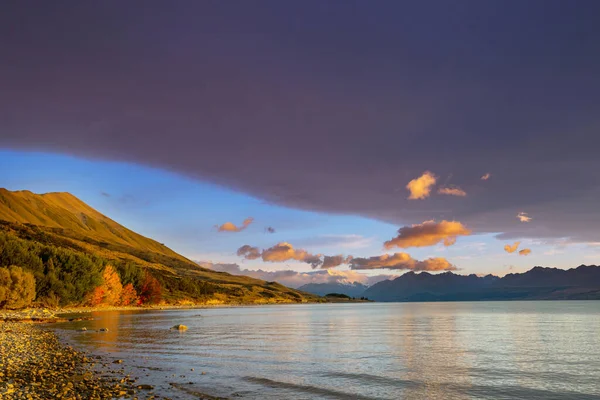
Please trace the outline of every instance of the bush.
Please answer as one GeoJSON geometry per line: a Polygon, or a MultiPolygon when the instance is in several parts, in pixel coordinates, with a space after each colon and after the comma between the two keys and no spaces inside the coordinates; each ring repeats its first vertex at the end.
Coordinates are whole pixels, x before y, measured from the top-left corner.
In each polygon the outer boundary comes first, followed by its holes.
{"type": "Polygon", "coordinates": [[[0,268],[0,308],[14,309],[27,307],[31,304],[35,297],[35,282],[33,274],[25,271],[21,268],[16,266],[11,266],[8,268],[0,268]]]}

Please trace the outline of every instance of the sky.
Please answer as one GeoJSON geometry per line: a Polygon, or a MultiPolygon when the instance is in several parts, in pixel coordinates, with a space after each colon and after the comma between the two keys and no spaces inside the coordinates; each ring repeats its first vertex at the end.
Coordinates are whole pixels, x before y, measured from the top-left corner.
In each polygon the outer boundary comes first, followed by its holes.
{"type": "Polygon", "coordinates": [[[566,268],[599,262],[600,250],[598,199],[600,195],[600,51],[600,3],[593,1],[464,1],[460,2],[326,1],[287,2],[137,1],[74,2],[6,1],[0,7],[0,77],[0,187],[40,192],[68,191],[122,224],[208,266],[238,273],[258,270],[267,279],[280,270],[281,280],[295,286],[304,281],[357,280],[366,283],[409,270],[448,271],[478,274],[520,272],[537,265],[566,268]],[[329,267],[338,254],[342,265],[329,267]]]}

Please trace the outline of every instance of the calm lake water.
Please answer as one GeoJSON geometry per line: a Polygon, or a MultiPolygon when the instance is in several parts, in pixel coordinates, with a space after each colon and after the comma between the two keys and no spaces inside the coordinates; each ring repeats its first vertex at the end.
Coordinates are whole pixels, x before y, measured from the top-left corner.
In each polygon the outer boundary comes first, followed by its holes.
{"type": "Polygon", "coordinates": [[[176,399],[197,398],[196,392],[231,398],[268,399],[600,399],[600,301],[547,301],[529,302],[379,303],[294,305],[135,312],[106,312],[94,314],[95,320],[56,325],[60,335],[80,349],[122,360],[125,370],[140,378],[139,382],[154,385],[156,393],[176,399]],[[77,332],[83,325],[89,329],[109,328],[109,333],[77,332]],[[187,325],[190,330],[180,333],[168,328],[179,323],[187,325]]]}

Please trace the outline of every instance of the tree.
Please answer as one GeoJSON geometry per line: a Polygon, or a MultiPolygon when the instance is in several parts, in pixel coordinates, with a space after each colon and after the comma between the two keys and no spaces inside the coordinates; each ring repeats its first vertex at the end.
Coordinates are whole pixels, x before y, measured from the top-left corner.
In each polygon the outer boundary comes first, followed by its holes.
{"type": "Polygon", "coordinates": [[[5,308],[14,309],[27,307],[31,304],[35,297],[35,280],[33,274],[25,271],[21,268],[16,266],[11,266],[8,268],[0,268],[0,308],[5,308]]]}
{"type": "Polygon", "coordinates": [[[159,303],[162,299],[162,288],[159,281],[147,272],[146,273],[141,287],[140,294],[140,304],[148,303],[153,304],[159,303]]]}
{"type": "Polygon", "coordinates": [[[138,304],[139,300],[138,294],[137,293],[132,283],[128,283],[128,284],[124,286],[122,291],[120,305],[126,306],[138,304]]]}
{"type": "Polygon", "coordinates": [[[119,276],[115,270],[111,265],[107,265],[102,273],[103,283],[92,291],[89,301],[91,305],[98,305],[102,304],[112,306],[121,304],[121,297],[123,289],[119,276]]]}

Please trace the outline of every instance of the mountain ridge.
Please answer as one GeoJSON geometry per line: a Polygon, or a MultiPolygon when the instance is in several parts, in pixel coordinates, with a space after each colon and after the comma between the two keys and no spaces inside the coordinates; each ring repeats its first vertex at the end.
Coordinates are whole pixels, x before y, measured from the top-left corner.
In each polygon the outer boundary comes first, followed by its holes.
{"type": "Polygon", "coordinates": [[[513,273],[500,277],[489,275],[481,277],[474,274],[462,275],[449,272],[438,274],[408,272],[392,280],[381,281],[369,287],[362,295],[377,301],[425,301],[496,300],[519,300],[536,299],[540,300],[561,299],[600,299],[600,267],[595,265],[582,265],[567,270],[551,267],[543,267],[537,266],[523,273],[513,273]]]}

